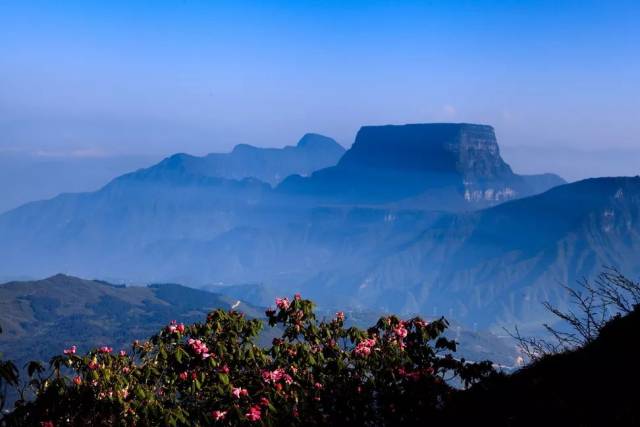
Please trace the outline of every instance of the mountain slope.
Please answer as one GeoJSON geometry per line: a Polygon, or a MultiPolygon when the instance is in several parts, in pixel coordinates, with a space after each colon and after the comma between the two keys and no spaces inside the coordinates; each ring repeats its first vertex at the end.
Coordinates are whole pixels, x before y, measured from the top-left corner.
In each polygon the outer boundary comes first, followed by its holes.
{"type": "Polygon", "coordinates": [[[567,300],[560,284],[573,285],[577,280],[595,275],[604,265],[615,266],[632,277],[640,273],[640,177],[591,179],[558,187],[540,195],[514,201],[475,213],[444,216],[412,239],[389,250],[387,255],[369,258],[367,263],[321,275],[307,282],[306,287],[311,293],[323,285],[326,298],[336,298],[336,294],[367,307],[382,307],[394,311],[442,312],[454,318],[477,323],[482,326],[528,322],[537,325],[547,317],[540,302],[548,300],[561,305],[567,300]]]}
{"type": "MultiPolygon", "coordinates": [[[[269,185],[253,179],[239,181],[193,175],[180,170],[168,171],[147,169],[119,177],[97,192],[60,195],[52,200],[30,203],[0,216],[0,236],[5,244],[0,249],[0,274],[5,276],[16,275],[47,276],[62,271],[84,276],[97,276],[120,279],[119,273],[132,274],[139,269],[135,262],[142,252],[162,243],[183,240],[208,240],[250,219],[252,208],[271,192],[269,185]]],[[[138,279],[134,274],[127,279],[138,279]]]]}
{"type": "Polygon", "coordinates": [[[628,387],[640,381],[640,370],[637,360],[637,344],[640,328],[640,306],[627,316],[612,319],[603,329],[595,341],[577,350],[549,356],[509,376],[497,376],[487,380],[467,391],[457,393],[456,399],[443,418],[453,425],[531,426],[548,425],[581,426],[626,425],[639,425],[640,419],[637,408],[637,395],[628,387]]]}

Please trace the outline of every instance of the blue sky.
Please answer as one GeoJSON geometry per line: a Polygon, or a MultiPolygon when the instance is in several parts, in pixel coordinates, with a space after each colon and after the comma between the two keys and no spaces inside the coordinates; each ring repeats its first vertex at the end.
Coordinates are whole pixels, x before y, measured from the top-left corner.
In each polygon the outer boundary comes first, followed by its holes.
{"type": "Polygon", "coordinates": [[[548,147],[560,146],[595,149],[640,147],[640,1],[421,1],[230,2],[179,0],[131,1],[4,1],[0,7],[0,149],[88,157],[121,154],[162,154],[180,151],[199,153],[223,150],[242,142],[265,146],[292,144],[305,132],[312,131],[331,135],[348,147],[360,125],[373,124],[443,121],[481,122],[494,125],[501,145],[548,147]]]}

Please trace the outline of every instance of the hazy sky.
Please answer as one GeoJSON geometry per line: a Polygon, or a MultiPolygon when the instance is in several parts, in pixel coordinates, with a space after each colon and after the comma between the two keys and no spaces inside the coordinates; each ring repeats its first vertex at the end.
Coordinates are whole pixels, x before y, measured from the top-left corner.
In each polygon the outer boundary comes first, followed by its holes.
{"type": "Polygon", "coordinates": [[[640,1],[395,1],[255,2],[202,0],[70,1],[3,0],[0,4],[0,150],[25,150],[43,155],[89,157],[122,154],[161,154],[179,151],[198,153],[225,150],[240,141],[265,146],[292,144],[306,131],[322,132],[349,146],[359,126],[368,124],[445,121],[481,122],[495,125],[500,144],[540,147],[561,146],[592,149],[640,147],[640,1]]]}

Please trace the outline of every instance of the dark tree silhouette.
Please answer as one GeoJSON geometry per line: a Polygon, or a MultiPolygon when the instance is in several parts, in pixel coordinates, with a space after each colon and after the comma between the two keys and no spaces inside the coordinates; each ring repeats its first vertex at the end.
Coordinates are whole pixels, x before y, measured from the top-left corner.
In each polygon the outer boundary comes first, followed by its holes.
{"type": "MultiPolygon", "coordinates": [[[[7,386],[17,386],[19,378],[18,375],[18,370],[14,363],[10,361],[3,361],[0,353],[0,411],[3,409],[6,401],[6,392],[7,386]]],[[[2,329],[0,326],[0,333],[2,333],[2,329]]]]}

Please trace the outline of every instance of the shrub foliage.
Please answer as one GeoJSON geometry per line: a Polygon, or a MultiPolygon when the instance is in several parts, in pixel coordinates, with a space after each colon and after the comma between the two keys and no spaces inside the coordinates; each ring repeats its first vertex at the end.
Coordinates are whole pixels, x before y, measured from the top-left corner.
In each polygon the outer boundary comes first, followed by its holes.
{"type": "Polygon", "coordinates": [[[313,303],[297,295],[292,299],[276,299],[277,308],[266,311],[268,323],[282,332],[267,349],[255,344],[263,325],[262,320],[246,318],[241,312],[217,310],[210,313],[204,322],[187,326],[173,321],[148,341],[137,342],[127,351],[102,347],[81,355],[72,347],[52,358],[49,370],[36,363],[29,364],[27,385],[33,397],[20,399],[2,422],[6,425],[225,425],[388,425],[411,424],[437,414],[449,400],[454,390],[450,384],[469,386],[493,372],[489,362],[472,363],[454,358],[456,344],[442,335],[447,326],[445,318],[428,322],[418,317],[403,321],[394,316],[383,317],[368,330],[344,326],[344,313],[321,321],[315,318],[313,303]]]}

